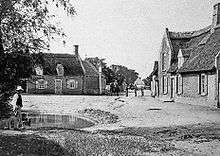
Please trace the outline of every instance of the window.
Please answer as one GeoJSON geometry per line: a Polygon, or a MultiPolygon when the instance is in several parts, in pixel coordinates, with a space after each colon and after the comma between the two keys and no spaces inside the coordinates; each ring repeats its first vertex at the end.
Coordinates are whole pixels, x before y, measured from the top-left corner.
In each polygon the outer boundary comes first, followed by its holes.
{"type": "Polygon", "coordinates": [[[42,76],[43,74],[43,68],[39,66],[36,66],[35,69],[36,75],[38,75],[42,76]]]}
{"type": "Polygon", "coordinates": [[[44,80],[44,79],[40,79],[36,81],[36,88],[39,89],[46,89],[47,87],[47,81],[44,80]]]}
{"type": "Polygon", "coordinates": [[[73,79],[69,80],[67,82],[67,88],[70,89],[76,89],[78,86],[78,81],[77,81],[73,79]]]}
{"type": "Polygon", "coordinates": [[[167,54],[163,53],[162,56],[162,71],[164,71],[165,67],[165,55],[167,54]]]}
{"type": "Polygon", "coordinates": [[[199,84],[198,82],[199,89],[198,87],[199,94],[203,95],[207,95],[208,91],[208,79],[207,75],[203,74],[202,74],[200,75],[199,76],[199,84]]]}
{"type": "Polygon", "coordinates": [[[181,75],[178,75],[177,78],[177,92],[178,94],[182,94],[183,92],[183,80],[181,75]]]}
{"type": "Polygon", "coordinates": [[[184,62],[184,57],[178,57],[178,68],[181,68],[184,62]]]}
{"type": "Polygon", "coordinates": [[[64,68],[62,64],[58,63],[56,68],[57,72],[57,75],[60,76],[64,76],[64,68]]]}
{"type": "Polygon", "coordinates": [[[163,76],[163,81],[162,79],[163,83],[163,94],[167,94],[168,90],[168,77],[167,76],[163,76]]]}

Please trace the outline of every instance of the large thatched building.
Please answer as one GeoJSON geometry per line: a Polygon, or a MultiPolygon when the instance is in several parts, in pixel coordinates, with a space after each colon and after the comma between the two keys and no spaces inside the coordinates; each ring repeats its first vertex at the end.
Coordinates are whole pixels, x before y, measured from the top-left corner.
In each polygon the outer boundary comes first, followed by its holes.
{"type": "Polygon", "coordinates": [[[189,32],[172,32],[167,29],[166,30],[162,41],[158,66],[159,94],[159,96],[165,99],[165,100],[169,99],[186,103],[197,103],[202,104],[206,106],[216,106],[220,107],[220,93],[219,89],[220,79],[220,16],[220,3],[213,6],[213,17],[211,25],[203,29],[195,31],[189,32]]]}
{"type": "MultiPolygon", "coordinates": [[[[99,72],[97,70],[92,64],[87,61],[83,61],[80,57],[78,53],[78,45],[75,46],[75,51],[74,55],[68,54],[63,54],[45,53],[42,55],[43,61],[34,65],[33,69],[34,73],[27,81],[26,86],[26,92],[32,94],[99,94],[100,90],[99,72]]],[[[104,90],[106,85],[105,78],[102,76],[101,80],[102,84],[102,90],[104,90]]]]}

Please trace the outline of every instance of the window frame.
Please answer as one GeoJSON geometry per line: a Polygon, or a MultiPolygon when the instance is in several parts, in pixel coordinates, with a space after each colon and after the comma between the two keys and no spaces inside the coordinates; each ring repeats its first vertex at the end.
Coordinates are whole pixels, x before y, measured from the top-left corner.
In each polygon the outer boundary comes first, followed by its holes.
{"type": "Polygon", "coordinates": [[[78,81],[74,79],[68,79],[67,82],[67,88],[72,90],[78,88],[78,81]]]}
{"type": "Polygon", "coordinates": [[[181,74],[178,74],[177,78],[178,80],[177,79],[178,86],[177,84],[178,88],[177,93],[179,95],[183,94],[183,78],[181,74]]]}
{"type": "Polygon", "coordinates": [[[165,75],[163,75],[163,93],[164,95],[168,94],[168,77],[165,75]]]}
{"type": "Polygon", "coordinates": [[[199,79],[199,86],[200,84],[199,89],[200,89],[199,92],[202,96],[204,96],[208,94],[208,77],[204,72],[202,75],[201,73],[199,77],[200,81],[199,79]]]}
{"type": "Polygon", "coordinates": [[[47,88],[47,81],[43,79],[38,79],[36,82],[36,89],[42,90],[47,88]],[[43,81],[41,82],[38,81],[43,81]],[[42,82],[43,82],[43,83],[42,84],[42,82]]]}

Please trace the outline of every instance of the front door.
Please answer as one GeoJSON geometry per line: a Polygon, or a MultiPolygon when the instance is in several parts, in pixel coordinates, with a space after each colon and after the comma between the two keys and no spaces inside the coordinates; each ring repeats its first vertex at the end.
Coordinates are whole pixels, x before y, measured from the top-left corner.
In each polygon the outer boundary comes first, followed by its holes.
{"type": "Polygon", "coordinates": [[[159,96],[159,81],[158,80],[154,81],[156,82],[155,84],[156,86],[155,85],[156,91],[156,96],[159,96]]]}
{"type": "Polygon", "coordinates": [[[175,89],[174,84],[174,78],[171,78],[171,99],[174,98],[174,87],[175,89]]]}
{"type": "Polygon", "coordinates": [[[62,79],[56,79],[55,82],[55,94],[62,94],[62,79]]]}

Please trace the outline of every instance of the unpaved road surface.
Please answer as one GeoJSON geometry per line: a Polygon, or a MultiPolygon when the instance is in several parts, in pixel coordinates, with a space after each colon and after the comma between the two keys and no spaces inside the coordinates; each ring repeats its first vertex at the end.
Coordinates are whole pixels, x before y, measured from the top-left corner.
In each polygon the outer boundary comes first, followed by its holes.
{"type": "Polygon", "coordinates": [[[106,125],[99,125],[91,128],[98,129],[115,129],[127,127],[164,127],[182,125],[205,123],[215,123],[220,122],[220,109],[212,108],[201,106],[195,105],[191,105],[180,103],[165,103],[153,98],[149,96],[139,97],[129,96],[131,97],[127,97],[119,96],[121,97],[111,96],[67,96],[61,95],[62,96],[53,95],[47,96],[43,95],[35,96],[28,95],[30,96],[23,96],[24,102],[24,109],[39,110],[46,113],[65,114],[76,114],[76,115],[86,109],[91,109],[105,111],[118,116],[118,122],[114,124],[106,125]]]}
{"type": "Polygon", "coordinates": [[[16,150],[12,150],[14,155],[77,155],[81,156],[92,155],[111,156],[116,155],[150,155],[154,156],[161,155],[182,155],[186,156],[191,155],[201,155],[220,156],[220,110],[202,106],[191,105],[180,103],[164,103],[149,96],[141,97],[135,97],[131,96],[127,97],[93,96],[42,96],[24,96],[24,109],[31,110],[35,110],[46,113],[65,114],[73,114],[82,116],[98,121],[95,126],[90,127],[79,130],[72,129],[50,128],[29,129],[22,132],[3,130],[0,131],[1,140],[0,143],[0,153],[6,153],[15,147],[21,147],[16,150]],[[46,142],[48,148],[56,147],[54,152],[51,150],[43,150],[46,142]],[[32,143],[38,143],[37,150],[32,151],[32,143]],[[30,150],[21,150],[30,145],[30,150]],[[8,142],[3,142],[8,139],[8,142]],[[27,144],[22,143],[22,141],[27,144]]]}

